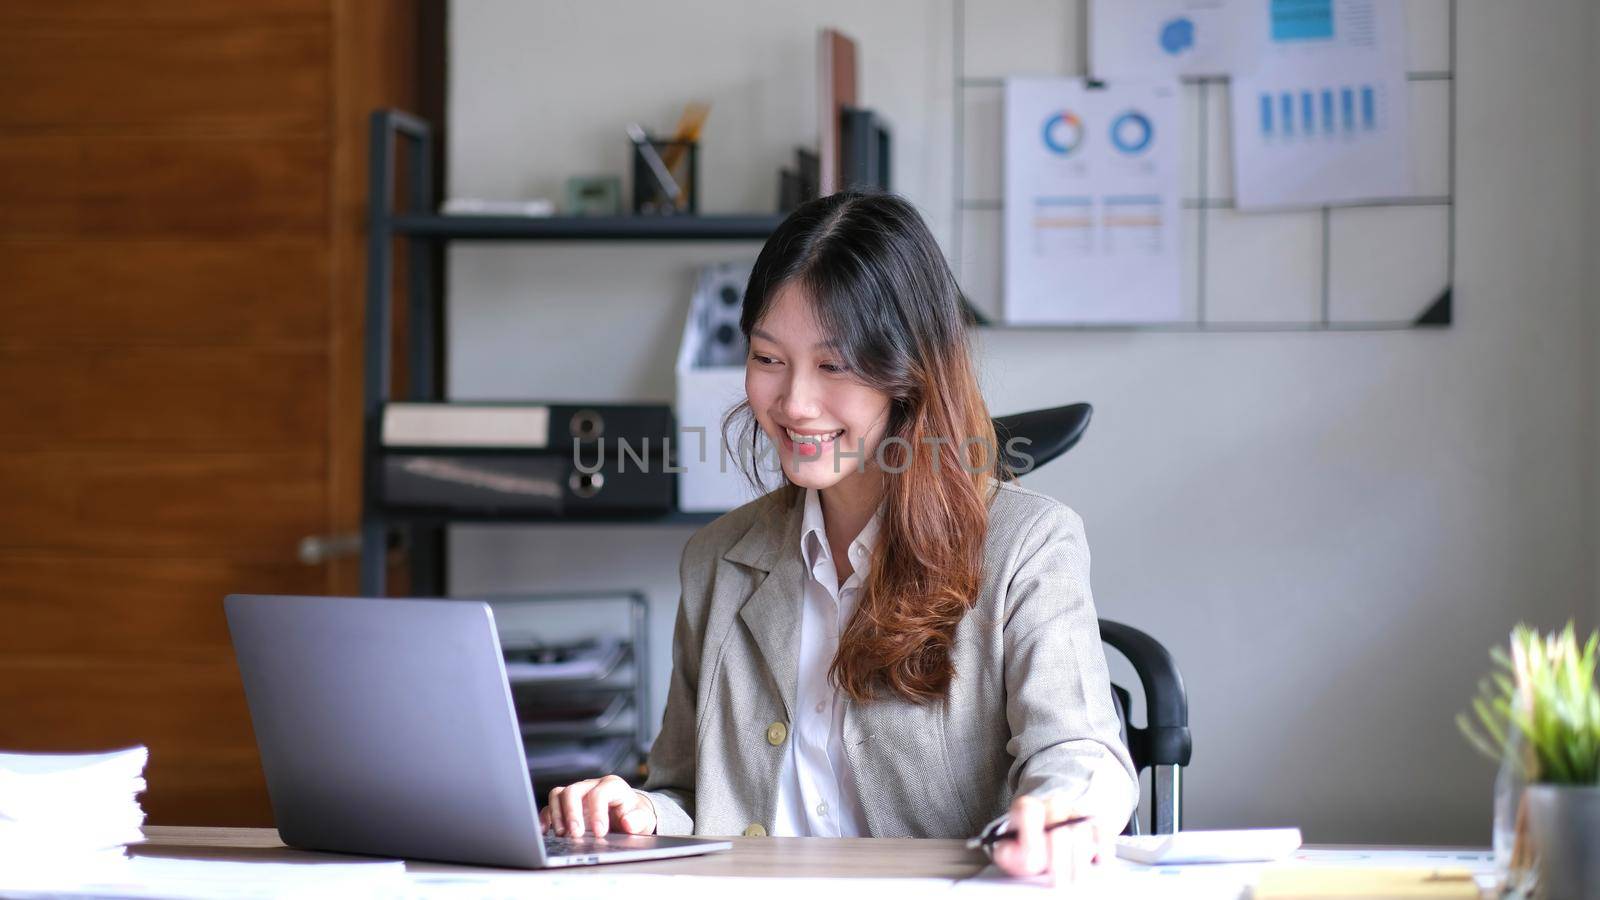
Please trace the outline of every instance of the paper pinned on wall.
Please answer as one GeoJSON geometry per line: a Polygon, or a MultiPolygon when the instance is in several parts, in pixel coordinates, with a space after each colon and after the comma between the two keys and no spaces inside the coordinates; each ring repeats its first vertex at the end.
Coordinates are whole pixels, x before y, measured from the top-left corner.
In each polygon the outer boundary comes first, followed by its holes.
{"type": "Polygon", "coordinates": [[[1007,322],[1030,324],[1103,324],[1176,321],[1181,315],[1180,254],[1179,104],[1177,80],[1126,82],[1090,89],[1081,78],[1015,78],[1005,81],[1004,315],[1007,322]]]}
{"type": "Polygon", "coordinates": [[[1196,77],[1234,76],[1252,71],[1259,61],[1268,20],[1264,3],[1245,0],[1091,0],[1089,15],[1090,48],[1089,71],[1096,79],[1111,80],[1126,77],[1185,76],[1196,77]]]}
{"type": "Polygon", "coordinates": [[[1271,0],[1266,44],[1258,68],[1232,81],[1231,106],[1236,203],[1240,210],[1306,207],[1408,197],[1414,194],[1411,169],[1411,129],[1405,61],[1404,5],[1386,0],[1271,0]]]}

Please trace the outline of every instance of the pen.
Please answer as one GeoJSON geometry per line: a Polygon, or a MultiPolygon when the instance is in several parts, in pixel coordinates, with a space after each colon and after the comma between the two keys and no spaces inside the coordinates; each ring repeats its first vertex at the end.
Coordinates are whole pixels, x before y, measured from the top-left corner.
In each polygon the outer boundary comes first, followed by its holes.
{"type": "MultiPolygon", "coordinates": [[[[968,849],[977,849],[995,844],[1005,840],[1015,840],[1018,834],[1014,831],[1007,830],[969,839],[967,843],[968,849]]],[[[1047,824],[1043,830],[1047,832],[1062,827],[1068,827],[1084,823],[1090,820],[1089,816],[1073,816],[1063,820],[1047,824]]]]}
{"type": "Polygon", "coordinates": [[[675,201],[680,192],[680,188],[641,127],[636,124],[628,124],[627,131],[669,200],[675,201]]]}

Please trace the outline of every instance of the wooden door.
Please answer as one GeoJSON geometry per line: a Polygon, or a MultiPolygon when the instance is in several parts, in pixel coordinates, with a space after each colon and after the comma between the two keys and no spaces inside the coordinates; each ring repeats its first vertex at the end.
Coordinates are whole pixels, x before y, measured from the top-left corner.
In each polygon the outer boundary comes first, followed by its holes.
{"type": "Polygon", "coordinates": [[[377,105],[411,106],[418,89],[419,3],[361,0],[53,0],[0,3],[0,352],[0,748],[66,752],[146,743],[151,752],[145,808],[152,823],[269,824],[270,812],[220,604],[227,592],[354,592],[354,562],[304,565],[295,552],[303,536],[357,531],[359,513],[361,344],[367,115],[377,105]]]}

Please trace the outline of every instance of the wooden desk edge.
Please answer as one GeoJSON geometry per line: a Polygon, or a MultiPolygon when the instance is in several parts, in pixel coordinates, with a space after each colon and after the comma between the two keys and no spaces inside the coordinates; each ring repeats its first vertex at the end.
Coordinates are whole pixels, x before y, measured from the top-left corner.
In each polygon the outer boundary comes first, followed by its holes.
{"type": "MultiPolygon", "coordinates": [[[[962,839],[730,837],[733,850],[677,859],[558,869],[565,874],[668,874],[757,877],[862,877],[962,879],[978,873],[988,862],[981,852],[967,850],[962,839]]],[[[381,858],[305,851],[286,847],[272,828],[145,826],[146,842],[129,847],[133,855],[267,862],[356,862],[381,858]]],[[[412,860],[406,860],[408,871],[470,871],[508,873],[529,871],[412,860]]]]}
{"type": "MultiPolygon", "coordinates": [[[[671,874],[756,877],[861,877],[963,879],[979,873],[988,863],[982,853],[966,850],[964,841],[947,839],[856,838],[731,837],[732,851],[676,859],[549,870],[569,874],[671,874]]],[[[172,826],[146,826],[146,842],[130,847],[134,855],[268,862],[356,862],[391,858],[325,853],[287,848],[272,828],[172,826]]],[[[1362,844],[1307,844],[1306,849],[1355,851],[1386,850],[1482,853],[1487,848],[1475,847],[1362,844]]],[[[540,871],[471,866],[407,859],[409,872],[445,872],[536,873],[540,871]]]]}

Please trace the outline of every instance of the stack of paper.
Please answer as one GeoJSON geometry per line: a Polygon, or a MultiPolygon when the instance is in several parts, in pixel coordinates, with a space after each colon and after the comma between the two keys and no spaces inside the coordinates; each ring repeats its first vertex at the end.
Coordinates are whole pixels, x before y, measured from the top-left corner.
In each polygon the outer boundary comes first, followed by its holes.
{"type": "Polygon", "coordinates": [[[145,816],[136,796],[147,788],[143,773],[148,757],[147,749],[142,746],[106,753],[57,755],[0,753],[0,871],[6,872],[8,881],[71,871],[80,876],[88,871],[116,867],[126,861],[126,845],[144,840],[141,828],[145,816]]]}

